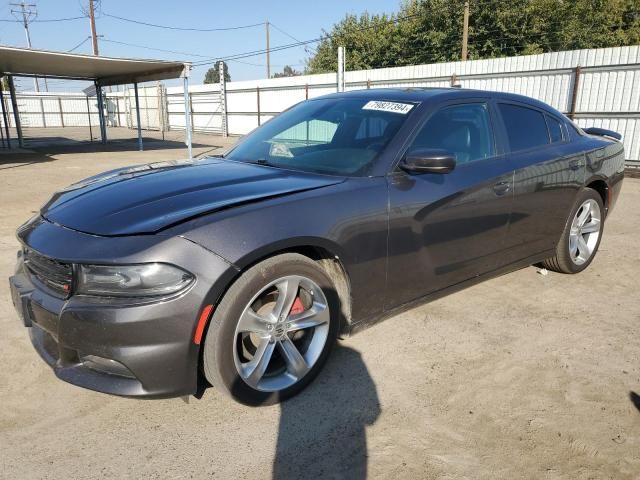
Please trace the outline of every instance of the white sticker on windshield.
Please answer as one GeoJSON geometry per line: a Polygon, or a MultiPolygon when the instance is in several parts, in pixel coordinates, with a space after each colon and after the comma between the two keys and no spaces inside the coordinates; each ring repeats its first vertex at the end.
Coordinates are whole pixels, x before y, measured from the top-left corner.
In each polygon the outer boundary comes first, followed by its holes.
{"type": "Polygon", "coordinates": [[[396,102],[382,101],[370,101],[361,108],[367,110],[386,111],[384,112],[396,113],[406,115],[414,106],[413,104],[409,104],[396,102]]]}

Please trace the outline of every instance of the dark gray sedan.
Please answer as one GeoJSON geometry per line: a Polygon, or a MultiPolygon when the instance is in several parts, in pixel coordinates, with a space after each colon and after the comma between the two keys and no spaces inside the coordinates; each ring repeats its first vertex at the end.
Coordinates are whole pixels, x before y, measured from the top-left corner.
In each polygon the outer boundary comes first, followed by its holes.
{"type": "Polygon", "coordinates": [[[17,230],[22,246],[15,275],[10,279],[13,301],[37,351],[60,379],[93,390],[130,397],[167,397],[200,394],[209,383],[246,404],[266,404],[289,398],[307,385],[321,369],[339,333],[349,334],[404,309],[536,262],[561,273],[578,273],[591,263],[599,246],[607,213],[613,208],[623,183],[624,156],[618,133],[600,129],[580,129],[559,112],[536,100],[509,94],[457,89],[384,89],[336,94],[300,103],[257,129],[224,155],[194,161],[158,163],[111,171],[85,180],[55,194],[37,215],[17,230]]]}

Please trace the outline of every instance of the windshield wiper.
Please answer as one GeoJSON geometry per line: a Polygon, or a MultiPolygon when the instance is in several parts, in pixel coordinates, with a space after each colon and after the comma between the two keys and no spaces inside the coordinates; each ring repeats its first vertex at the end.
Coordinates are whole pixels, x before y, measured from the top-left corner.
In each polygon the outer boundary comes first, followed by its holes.
{"type": "Polygon", "coordinates": [[[258,159],[254,160],[249,160],[245,162],[248,163],[261,165],[270,166],[275,166],[274,164],[265,159],[258,159]]]}

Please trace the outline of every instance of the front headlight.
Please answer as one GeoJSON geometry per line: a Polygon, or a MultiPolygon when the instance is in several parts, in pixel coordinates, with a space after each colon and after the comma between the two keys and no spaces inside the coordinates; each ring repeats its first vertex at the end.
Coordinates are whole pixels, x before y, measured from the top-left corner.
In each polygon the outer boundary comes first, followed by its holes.
{"type": "Polygon", "coordinates": [[[194,279],[193,275],[175,266],[162,263],[139,264],[118,266],[98,265],[78,265],[77,270],[78,274],[75,293],[81,294],[103,296],[134,297],[142,297],[168,295],[178,292],[188,286],[194,279]]]}

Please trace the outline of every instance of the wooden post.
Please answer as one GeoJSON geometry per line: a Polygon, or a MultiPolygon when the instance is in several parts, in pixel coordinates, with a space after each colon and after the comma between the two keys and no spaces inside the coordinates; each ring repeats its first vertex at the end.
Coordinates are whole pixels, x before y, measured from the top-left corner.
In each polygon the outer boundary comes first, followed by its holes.
{"type": "Polygon", "coordinates": [[[309,85],[307,84],[305,84],[305,99],[308,100],[309,96],[309,85]]]}
{"type": "Polygon", "coordinates": [[[465,0],[464,5],[463,31],[462,44],[461,60],[466,62],[468,55],[468,40],[469,18],[469,0],[465,0]]]}
{"type": "Polygon", "coordinates": [[[576,112],[577,101],[577,97],[579,88],[581,72],[581,67],[579,64],[575,69],[573,79],[572,89],[571,96],[571,101],[569,113],[568,115],[571,120],[574,120],[576,112]]]}

